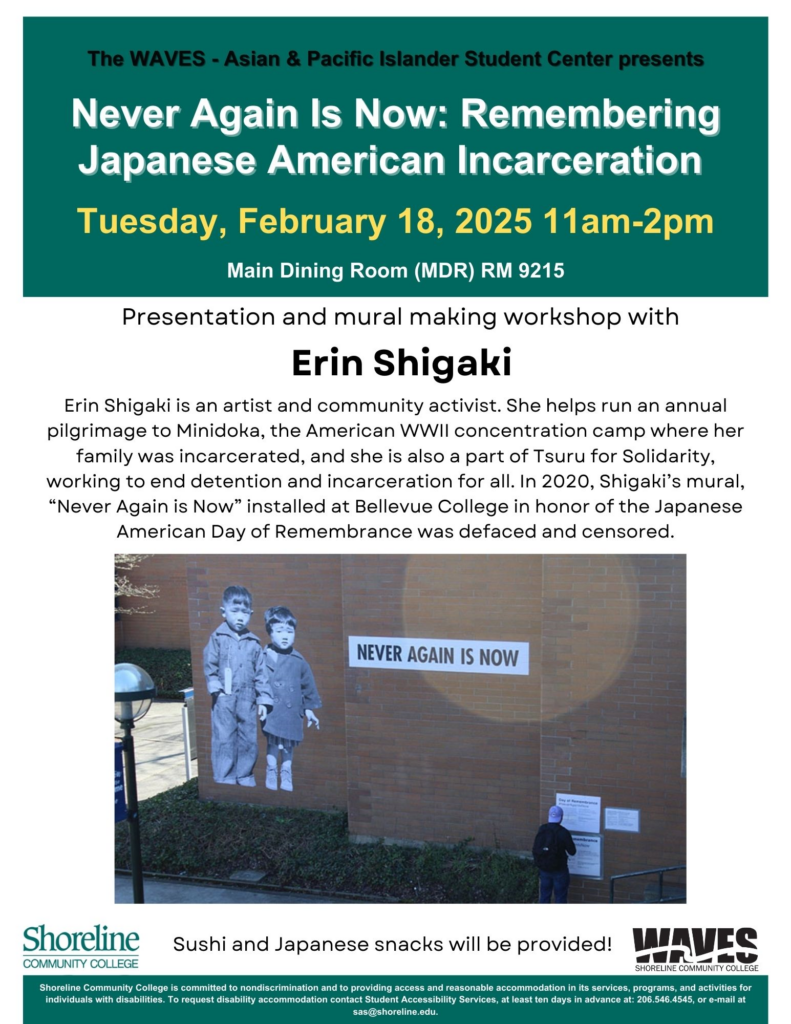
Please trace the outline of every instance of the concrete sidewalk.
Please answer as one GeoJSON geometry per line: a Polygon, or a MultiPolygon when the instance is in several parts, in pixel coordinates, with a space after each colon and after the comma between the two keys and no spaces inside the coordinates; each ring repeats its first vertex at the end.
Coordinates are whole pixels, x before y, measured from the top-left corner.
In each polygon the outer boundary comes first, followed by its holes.
{"type": "MultiPolygon", "coordinates": [[[[137,775],[138,799],[144,800],[181,784],[187,780],[184,752],[184,742],[182,720],[182,704],[177,701],[167,702],[153,702],[148,713],[134,728],[132,734],[134,740],[137,775]]],[[[193,778],[198,774],[198,759],[191,761],[191,769],[193,778]]],[[[121,738],[116,723],[116,740],[121,738]]]]}
{"type": "MultiPolygon", "coordinates": [[[[277,904],[319,904],[360,903],[369,901],[337,899],[295,893],[291,894],[256,892],[239,889],[148,879],[144,883],[144,898],[146,903],[172,904],[246,904],[254,903],[277,904]]],[[[115,904],[133,903],[132,881],[130,876],[115,876],[115,904]]]]}
{"type": "MultiPolygon", "coordinates": [[[[144,800],[184,783],[187,779],[185,760],[181,702],[154,702],[148,713],[133,730],[139,799],[144,800]]],[[[240,888],[216,886],[152,879],[144,881],[144,896],[147,903],[177,904],[182,903],[204,904],[213,903],[245,904],[256,903],[279,904],[365,902],[329,898],[296,893],[288,894],[251,891],[240,888]]],[[[115,878],[115,903],[133,903],[132,884],[130,876],[120,875],[115,878]]],[[[198,762],[194,759],[191,763],[192,778],[198,774],[198,762]]]]}

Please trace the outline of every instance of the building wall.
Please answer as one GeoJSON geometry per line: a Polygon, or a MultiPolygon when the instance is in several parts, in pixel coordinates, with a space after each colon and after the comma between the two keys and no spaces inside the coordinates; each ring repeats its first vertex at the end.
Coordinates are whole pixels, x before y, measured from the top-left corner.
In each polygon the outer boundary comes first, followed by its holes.
{"type": "MultiPolygon", "coordinates": [[[[544,684],[542,690],[541,805],[548,807],[559,792],[599,795],[604,806],[641,810],[641,833],[604,831],[604,881],[574,880],[575,898],[591,901],[609,899],[609,875],[686,863],[686,780],[681,775],[685,703],[686,582],[684,556],[556,556],[544,558],[544,684]]],[[[620,883],[617,891],[628,897],[642,900],[646,879],[620,883]]],[[[667,875],[668,885],[678,885],[679,876],[667,875]]]]}
{"type": "MultiPolygon", "coordinates": [[[[186,594],[196,693],[201,797],[323,809],[347,808],[352,836],[452,842],[468,839],[483,846],[525,851],[558,792],[601,797],[603,806],[640,809],[641,833],[604,831],[604,881],[574,879],[572,898],[584,901],[606,900],[609,875],[685,863],[686,788],[682,770],[685,699],[685,559],[681,556],[268,556],[156,556],[143,564],[148,580],[156,579],[181,610],[155,624],[155,615],[133,622],[140,645],[178,646],[186,594]],[[202,674],[202,650],[219,617],[221,590],[232,582],[249,587],[257,605],[250,627],[264,639],[263,610],[271,604],[288,603],[299,618],[296,646],[311,662],[324,703],[319,734],[312,730],[295,756],[295,792],[267,792],[259,760],[257,789],[215,785],[211,779],[209,701],[202,674]],[[529,677],[350,668],[347,653],[349,635],[530,641],[531,664],[529,677]]],[[[620,899],[643,899],[646,880],[619,884],[620,899]]]]}
{"type": "Polygon", "coordinates": [[[131,581],[139,585],[146,584],[158,587],[158,596],[147,600],[121,599],[120,606],[145,608],[145,614],[123,614],[116,617],[116,648],[127,647],[150,647],[172,649],[188,649],[190,645],[190,629],[187,596],[186,560],[184,555],[154,555],[142,562],[134,571],[127,573],[131,581]]]}
{"type": "Polygon", "coordinates": [[[347,746],[349,771],[349,827],[352,834],[450,842],[470,839],[477,845],[529,850],[539,812],[537,787],[525,785],[539,774],[541,655],[541,557],[520,557],[516,573],[514,559],[503,556],[380,556],[343,557],[344,626],[346,635],[357,635],[510,641],[530,639],[532,668],[529,677],[348,668],[346,679],[347,746]]]}

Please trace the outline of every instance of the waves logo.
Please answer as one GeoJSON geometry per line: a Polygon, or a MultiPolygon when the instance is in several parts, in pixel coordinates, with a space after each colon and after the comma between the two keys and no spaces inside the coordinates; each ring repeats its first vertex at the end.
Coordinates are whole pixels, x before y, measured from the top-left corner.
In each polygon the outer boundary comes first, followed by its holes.
{"type": "Polygon", "coordinates": [[[758,958],[756,942],[758,932],[751,928],[684,928],[640,929],[634,928],[633,933],[636,956],[636,970],[641,971],[710,971],[729,972],[756,971],[758,958]]]}

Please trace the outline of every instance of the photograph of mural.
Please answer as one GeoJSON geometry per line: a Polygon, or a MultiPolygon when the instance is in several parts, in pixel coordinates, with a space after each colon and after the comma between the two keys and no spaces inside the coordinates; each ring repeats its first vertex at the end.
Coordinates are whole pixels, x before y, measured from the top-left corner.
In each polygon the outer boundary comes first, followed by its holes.
{"type": "MultiPolygon", "coordinates": [[[[158,587],[167,622],[155,615],[123,617],[121,646],[185,647],[192,653],[200,800],[345,812],[351,842],[459,844],[532,858],[539,827],[562,824],[560,844],[543,843],[546,871],[571,871],[573,901],[608,901],[610,877],[686,863],[685,557],[668,555],[216,555],[158,555],[146,561],[147,578],[158,587]]],[[[566,897],[562,878],[555,885],[555,899],[566,897]]]]}
{"type": "Polygon", "coordinates": [[[252,595],[245,587],[230,585],[224,589],[220,611],[224,622],[211,634],[203,656],[205,677],[212,704],[211,754],[214,782],[251,787],[256,785],[254,771],[258,756],[258,722],[266,739],[266,789],[278,790],[278,760],[280,756],[280,789],[293,792],[292,771],[293,753],[303,740],[303,718],[309,727],[320,724],[314,711],[322,706],[309,664],[293,647],[297,622],[293,613],[284,606],[270,607],[263,617],[270,642],[266,645],[247,627],[254,612],[252,595]]]}

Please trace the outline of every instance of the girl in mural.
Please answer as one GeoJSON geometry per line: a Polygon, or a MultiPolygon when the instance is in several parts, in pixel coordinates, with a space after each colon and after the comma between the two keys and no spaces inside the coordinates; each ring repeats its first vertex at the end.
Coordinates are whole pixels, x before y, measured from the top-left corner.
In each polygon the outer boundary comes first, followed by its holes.
{"type": "Polygon", "coordinates": [[[271,641],[264,650],[264,660],[268,675],[268,687],[272,694],[273,707],[261,726],[267,741],[266,788],[278,790],[278,754],[281,753],[280,776],[280,788],[285,791],[293,791],[292,763],[294,750],[303,740],[303,718],[307,719],[308,727],[315,724],[318,730],[320,721],[313,712],[322,706],[311,669],[305,658],[293,648],[297,620],[291,611],[283,606],[275,606],[265,611],[265,625],[271,641]]]}

